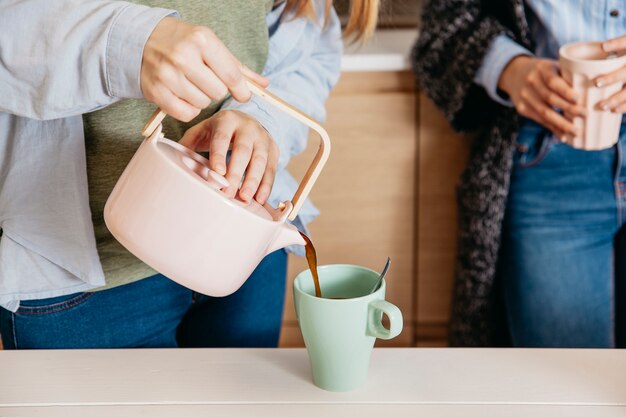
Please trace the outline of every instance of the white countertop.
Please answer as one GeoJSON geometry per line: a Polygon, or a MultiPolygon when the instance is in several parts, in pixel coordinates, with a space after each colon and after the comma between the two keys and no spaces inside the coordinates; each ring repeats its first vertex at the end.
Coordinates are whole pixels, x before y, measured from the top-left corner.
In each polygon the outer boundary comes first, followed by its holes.
{"type": "Polygon", "coordinates": [[[605,417],[626,416],[626,351],[618,350],[411,349],[374,349],[368,383],[354,392],[336,393],[323,391],[312,385],[306,351],[302,349],[177,349],[52,351],[0,351],[0,417],[58,416],[118,416],[139,415],[162,416],[309,416],[347,415],[370,416],[482,416],[552,416],[556,415],[605,417]]]}
{"type": "Polygon", "coordinates": [[[367,42],[361,49],[354,45],[346,47],[344,55],[342,59],[341,68],[343,72],[368,71],[400,71],[409,70],[411,66],[409,57],[413,46],[417,38],[418,33],[418,29],[388,29],[377,31],[372,39],[367,42]]]}

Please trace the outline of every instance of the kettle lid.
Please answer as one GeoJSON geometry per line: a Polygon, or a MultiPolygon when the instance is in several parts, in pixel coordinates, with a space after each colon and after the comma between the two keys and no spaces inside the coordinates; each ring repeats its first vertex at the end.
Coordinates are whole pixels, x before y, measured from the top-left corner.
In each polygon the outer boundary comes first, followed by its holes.
{"type": "Polygon", "coordinates": [[[209,168],[209,161],[201,155],[187,148],[176,142],[164,138],[160,138],[157,145],[162,153],[186,171],[195,174],[194,176],[207,185],[233,204],[249,212],[254,215],[269,221],[282,221],[284,217],[285,208],[275,209],[268,204],[262,205],[253,199],[248,204],[236,198],[232,198],[226,195],[223,190],[230,186],[230,182],[222,175],[209,168]]]}

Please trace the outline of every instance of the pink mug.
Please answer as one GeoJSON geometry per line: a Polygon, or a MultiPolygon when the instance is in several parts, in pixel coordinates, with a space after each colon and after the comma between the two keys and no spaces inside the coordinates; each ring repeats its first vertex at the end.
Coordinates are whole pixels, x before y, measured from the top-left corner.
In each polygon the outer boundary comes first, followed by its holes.
{"type": "Polygon", "coordinates": [[[612,56],[603,50],[601,42],[577,42],[563,45],[559,51],[560,58],[559,62],[562,75],[573,87],[576,92],[582,99],[582,105],[587,109],[587,117],[573,117],[573,123],[581,132],[578,136],[566,138],[565,142],[575,148],[587,150],[600,150],[609,148],[618,142],[622,114],[600,109],[598,103],[614,94],[622,89],[623,85],[619,83],[598,87],[593,83],[596,77],[612,72],[626,65],[626,54],[612,56]]]}

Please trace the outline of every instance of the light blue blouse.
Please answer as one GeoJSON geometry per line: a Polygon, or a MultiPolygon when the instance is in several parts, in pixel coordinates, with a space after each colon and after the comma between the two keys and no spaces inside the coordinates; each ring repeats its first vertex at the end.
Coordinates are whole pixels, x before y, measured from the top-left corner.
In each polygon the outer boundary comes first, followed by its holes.
{"type": "MultiPolygon", "coordinates": [[[[0,195],[0,306],[16,312],[20,300],[48,298],[91,289],[104,284],[104,276],[97,254],[88,200],[82,114],[108,105],[120,99],[142,97],[139,78],[143,46],[155,26],[162,18],[176,12],[120,1],[96,0],[2,0],[0,6],[0,195]]],[[[324,102],[339,76],[342,45],[339,20],[334,12],[327,26],[305,19],[280,19],[284,5],[267,15],[270,40],[268,60],[263,73],[272,81],[269,90],[320,120],[325,118],[324,102]]],[[[274,205],[293,196],[298,184],[285,169],[290,158],[305,149],[308,129],[279,111],[254,98],[248,103],[227,102],[223,108],[236,109],[256,117],[270,133],[280,148],[279,170],[270,200],[274,205]]],[[[308,202],[303,208],[297,221],[304,224],[312,220],[319,212],[308,202]]],[[[322,0],[316,0],[320,16],[323,10],[322,0]]]]}

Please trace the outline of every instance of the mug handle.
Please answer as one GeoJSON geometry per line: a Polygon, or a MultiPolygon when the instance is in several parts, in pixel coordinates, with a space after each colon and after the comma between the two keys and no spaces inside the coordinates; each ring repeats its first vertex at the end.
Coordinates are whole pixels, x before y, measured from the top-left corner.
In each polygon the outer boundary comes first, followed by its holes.
{"type": "Polygon", "coordinates": [[[396,306],[384,300],[376,300],[369,303],[368,308],[368,317],[367,334],[374,337],[385,340],[391,339],[399,335],[403,328],[403,318],[400,309],[396,306]],[[391,328],[387,329],[381,323],[383,313],[388,316],[391,328]]]}
{"type": "MultiPolygon", "coordinates": [[[[298,109],[264,89],[246,77],[246,83],[251,92],[270,104],[314,130],[321,138],[320,145],[311,165],[309,167],[298,187],[291,201],[292,205],[288,217],[289,220],[294,220],[309,194],[321,171],[329,157],[331,145],[329,136],[327,132],[320,123],[298,109]]],[[[157,109],[150,118],[142,130],[142,136],[149,138],[157,130],[166,115],[161,109],[157,109]]]]}

